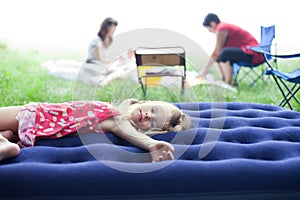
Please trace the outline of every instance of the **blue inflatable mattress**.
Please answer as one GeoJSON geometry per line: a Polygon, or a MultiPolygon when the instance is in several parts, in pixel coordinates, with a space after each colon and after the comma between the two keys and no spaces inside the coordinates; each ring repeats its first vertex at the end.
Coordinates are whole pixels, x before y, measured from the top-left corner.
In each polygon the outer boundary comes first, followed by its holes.
{"type": "Polygon", "coordinates": [[[23,148],[18,156],[4,161],[0,163],[0,199],[186,199],[300,199],[300,113],[275,106],[263,104],[233,102],[229,103],[174,103],[191,116],[193,121],[193,129],[176,133],[171,132],[164,134],[151,136],[157,139],[167,141],[173,144],[175,148],[175,160],[152,163],[148,152],[142,150],[111,134],[98,134],[94,133],[57,139],[38,141],[35,147],[23,148]]]}

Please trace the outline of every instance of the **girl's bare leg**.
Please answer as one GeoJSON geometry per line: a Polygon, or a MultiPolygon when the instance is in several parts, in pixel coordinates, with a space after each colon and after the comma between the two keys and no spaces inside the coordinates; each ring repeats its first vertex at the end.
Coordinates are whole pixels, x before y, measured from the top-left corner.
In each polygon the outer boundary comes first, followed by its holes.
{"type": "Polygon", "coordinates": [[[16,133],[17,133],[18,129],[18,122],[15,118],[17,115],[21,110],[22,106],[12,106],[8,107],[0,107],[0,131],[11,130],[16,133]]]}
{"type": "Polygon", "coordinates": [[[0,110],[0,162],[5,159],[18,155],[20,151],[20,147],[16,144],[9,141],[14,139],[14,132],[17,133],[18,129],[18,122],[15,118],[20,111],[22,107],[23,106],[13,106],[11,107],[1,107],[0,110]]]}
{"type": "Polygon", "coordinates": [[[17,144],[9,142],[6,138],[1,135],[3,134],[0,134],[0,162],[5,159],[13,157],[19,154],[20,150],[20,148],[17,144]]]}
{"type": "Polygon", "coordinates": [[[13,141],[15,138],[15,136],[13,132],[14,131],[8,130],[4,131],[0,131],[0,135],[1,135],[5,138],[10,141],[13,141]]]}

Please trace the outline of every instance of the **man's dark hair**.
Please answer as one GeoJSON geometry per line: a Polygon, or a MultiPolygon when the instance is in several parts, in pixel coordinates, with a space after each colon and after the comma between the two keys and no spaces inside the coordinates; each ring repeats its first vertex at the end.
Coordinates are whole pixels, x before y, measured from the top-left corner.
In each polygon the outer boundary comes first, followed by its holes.
{"type": "Polygon", "coordinates": [[[205,18],[203,24],[203,26],[207,27],[208,25],[209,27],[211,22],[216,22],[218,24],[220,21],[219,17],[215,14],[213,13],[209,13],[205,18]]]}

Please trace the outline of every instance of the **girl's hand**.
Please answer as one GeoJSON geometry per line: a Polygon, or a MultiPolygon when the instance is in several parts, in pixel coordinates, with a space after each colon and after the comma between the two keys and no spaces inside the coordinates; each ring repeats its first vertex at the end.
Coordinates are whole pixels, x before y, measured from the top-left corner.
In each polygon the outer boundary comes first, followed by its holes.
{"type": "Polygon", "coordinates": [[[174,158],[173,154],[174,150],[174,147],[169,143],[161,141],[158,141],[158,142],[149,146],[149,148],[150,154],[152,158],[152,162],[156,162],[166,160],[173,160],[174,158]]]}

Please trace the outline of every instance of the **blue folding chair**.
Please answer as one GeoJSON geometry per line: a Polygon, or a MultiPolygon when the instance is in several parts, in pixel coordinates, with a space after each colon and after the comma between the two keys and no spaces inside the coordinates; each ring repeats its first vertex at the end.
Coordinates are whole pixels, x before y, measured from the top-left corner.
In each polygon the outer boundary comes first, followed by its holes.
{"type": "Polygon", "coordinates": [[[253,51],[259,52],[264,54],[264,57],[267,64],[269,68],[263,73],[266,75],[271,75],[273,78],[281,93],[283,97],[283,98],[279,104],[279,106],[285,107],[287,105],[292,111],[294,108],[290,102],[293,98],[298,105],[297,109],[300,109],[300,102],[296,95],[297,93],[300,89],[300,67],[296,70],[289,73],[283,72],[278,70],[274,68],[274,66],[270,63],[268,58],[279,58],[283,59],[296,58],[300,58],[300,53],[295,54],[281,55],[275,55],[271,54],[263,49],[259,47],[254,47],[253,51]],[[290,88],[287,83],[291,83],[291,84],[290,88]]]}
{"type": "MultiPolygon", "coordinates": [[[[259,80],[261,79],[263,80],[264,69],[262,69],[260,73],[255,70],[254,68],[255,68],[262,65],[263,63],[258,64],[254,65],[250,63],[242,62],[238,62],[240,63],[233,63],[233,79],[234,85],[239,85],[239,81],[241,81],[245,79],[246,78],[250,78],[252,82],[248,85],[251,87],[259,80]],[[239,74],[242,67],[244,67],[245,71],[245,72],[242,77],[238,77],[239,74]]],[[[260,27],[261,31],[261,41],[259,45],[260,48],[269,53],[271,53],[271,48],[273,40],[275,37],[275,25],[271,25],[273,26],[266,27],[262,26],[260,27]]],[[[275,65],[277,65],[277,61],[274,57],[273,61],[275,65]]],[[[273,57],[267,55],[267,59],[269,60],[273,57]]],[[[253,47],[249,46],[247,48],[252,50],[253,47]]]]}

